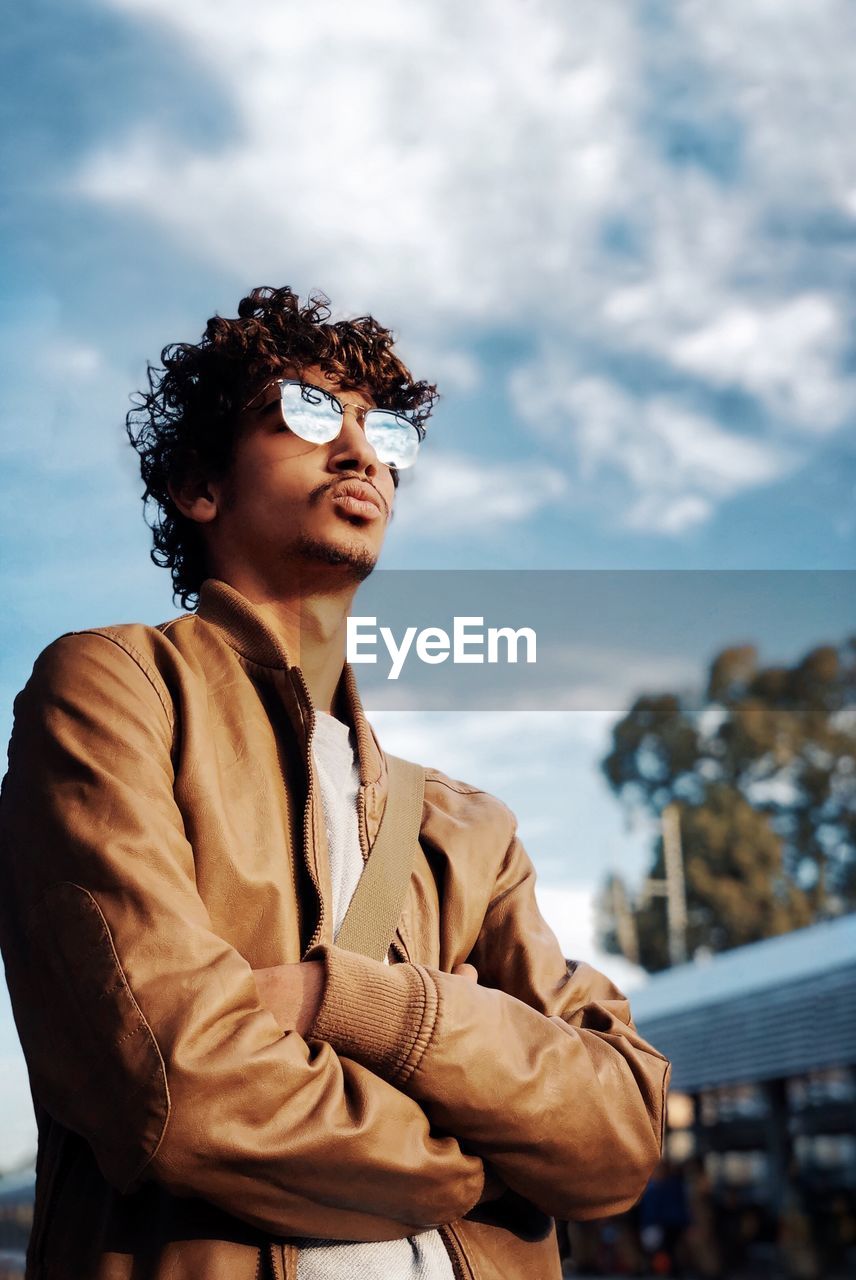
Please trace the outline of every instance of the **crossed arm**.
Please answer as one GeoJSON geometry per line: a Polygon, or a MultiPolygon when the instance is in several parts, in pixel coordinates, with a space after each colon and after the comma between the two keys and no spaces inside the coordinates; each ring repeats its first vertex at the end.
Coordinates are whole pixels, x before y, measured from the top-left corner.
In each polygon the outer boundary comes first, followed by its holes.
{"type": "MultiPolygon", "coordinates": [[[[324,967],[320,961],[306,961],[256,969],[253,973],[261,1002],[274,1016],[283,1031],[295,1031],[305,1039],[320,1009],[324,988],[324,967]]],[[[474,966],[466,963],[454,967],[453,974],[477,983],[478,975],[474,966]]]]}
{"type": "Polygon", "coordinates": [[[103,636],[83,632],[48,646],[19,700],[2,805],[0,933],[9,988],[34,1092],[54,1118],[87,1139],[106,1179],[123,1193],[153,1179],[177,1195],[198,1196],[271,1233],[357,1240],[396,1238],[454,1219],[497,1192],[485,1183],[488,1168],[547,1213],[580,1218],[619,1211],[636,1201],[659,1154],[668,1063],[635,1034],[621,993],[584,964],[570,972],[535,903],[532,866],[515,836],[511,841],[472,960],[475,970],[449,974],[406,962],[389,966],[328,946],[320,947],[300,965],[257,971],[215,931],[196,886],[194,855],[175,801],[170,728],[153,676],[103,636]]]}

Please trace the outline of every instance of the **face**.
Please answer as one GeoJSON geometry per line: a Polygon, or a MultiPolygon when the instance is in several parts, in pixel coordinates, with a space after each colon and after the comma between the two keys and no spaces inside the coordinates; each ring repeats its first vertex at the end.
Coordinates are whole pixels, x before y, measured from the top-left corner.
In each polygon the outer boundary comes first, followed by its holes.
{"type": "Polygon", "coordinates": [[[335,581],[360,581],[372,570],[380,552],[393,505],[394,485],[390,468],[379,461],[361,426],[359,409],[377,407],[366,389],[341,390],[338,382],[313,365],[302,370],[303,381],[335,393],[345,411],[342,428],[338,438],[326,444],[312,444],[293,434],[283,422],[277,386],[272,386],[241,414],[231,470],[223,480],[208,480],[205,485],[210,502],[199,496],[187,514],[203,523],[213,573],[232,581],[250,575],[275,587],[277,581],[293,581],[293,572],[308,568],[335,581]]]}

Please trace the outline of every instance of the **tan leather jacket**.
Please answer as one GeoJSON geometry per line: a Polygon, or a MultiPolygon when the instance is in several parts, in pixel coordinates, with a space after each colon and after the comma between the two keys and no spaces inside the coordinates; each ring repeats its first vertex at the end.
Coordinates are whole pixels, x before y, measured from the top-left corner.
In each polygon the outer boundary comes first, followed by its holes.
{"type": "MultiPolygon", "coordinates": [[[[439,1225],[459,1277],[559,1277],[557,1246],[548,1215],[586,1219],[625,1210],[637,1200],[660,1154],[668,1062],[637,1035],[622,993],[587,964],[568,965],[534,904],[533,870],[507,806],[483,792],[428,770],[418,861],[387,966],[332,945],[324,835],[308,743],[314,716],[302,676],[249,601],[223,582],[208,579],[197,611],[156,627],[133,624],[68,634],[47,646],[17,704],[1,807],[0,940],[39,1125],[36,1205],[26,1273],[29,1280],[246,1280],[294,1277],[299,1236],[357,1240],[398,1238],[439,1225]],[[310,956],[326,965],[325,995],[310,1034],[284,1033],[260,1002],[252,970],[310,956]],[[467,959],[479,969],[478,986],[449,972],[467,959]]],[[[359,748],[361,844],[367,857],[385,808],[386,766],[346,666],[342,681],[359,748]]]]}

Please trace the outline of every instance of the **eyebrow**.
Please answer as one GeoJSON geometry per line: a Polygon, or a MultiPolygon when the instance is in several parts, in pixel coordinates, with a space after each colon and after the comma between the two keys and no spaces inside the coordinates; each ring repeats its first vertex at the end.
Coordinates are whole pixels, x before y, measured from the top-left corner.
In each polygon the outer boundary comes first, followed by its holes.
{"type": "MultiPolygon", "coordinates": [[[[273,378],[256,392],[244,406],[242,411],[249,409],[252,404],[261,397],[271,388],[285,382],[308,387],[322,392],[337,400],[344,408],[350,406],[342,400],[342,393],[332,389],[301,378],[282,376],[273,378]]],[[[366,392],[372,403],[366,404],[360,404],[349,402],[351,407],[367,412],[371,410],[380,410],[381,406],[376,403],[371,393],[366,392]]],[[[262,404],[257,406],[257,411],[261,411],[268,405],[262,404]]],[[[347,395],[347,390],[358,390],[358,388],[349,388],[343,393],[347,395]]]]}
{"type": "MultiPolygon", "coordinates": [[[[327,387],[320,387],[316,384],[303,382],[302,385],[307,385],[323,391],[337,399],[339,403],[346,407],[342,399],[342,393],[327,387]]],[[[373,403],[354,405],[352,407],[368,410],[379,408],[370,392],[365,393],[373,403]]],[[[358,388],[347,388],[344,393],[345,395],[349,391],[358,391],[358,388]]]]}

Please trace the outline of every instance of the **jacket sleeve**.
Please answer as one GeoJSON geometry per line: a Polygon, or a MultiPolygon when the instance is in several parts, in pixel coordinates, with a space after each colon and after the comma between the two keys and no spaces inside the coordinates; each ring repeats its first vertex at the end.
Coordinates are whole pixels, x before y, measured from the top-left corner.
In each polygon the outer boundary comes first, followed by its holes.
{"type": "Polygon", "coordinates": [[[480,983],[413,963],[388,967],[331,946],[316,949],[326,968],[325,992],[311,1034],[325,1038],[336,1050],[364,1063],[421,1103],[432,1121],[490,1162],[507,1186],[551,1216],[581,1220],[623,1212],[638,1200],[661,1154],[669,1062],[636,1033],[626,1000],[607,978],[585,963],[568,964],[535,902],[533,866],[514,830],[470,960],[478,970],[480,983]]]}
{"type": "Polygon", "coordinates": [[[194,856],[173,791],[171,707],[143,655],[131,656],[104,634],[72,633],[47,646],[17,703],[0,808],[0,936],[10,994],[34,1095],[55,1119],[88,1141],[106,1179],[122,1193],[154,1180],[178,1196],[199,1197],[272,1234],[356,1240],[398,1238],[463,1215],[479,1200],[485,1181],[484,1163],[450,1136],[436,1136],[419,1103],[357,1061],[281,1028],[260,1001],[250,963],[215,932],[195,882],[194,856]]]}

